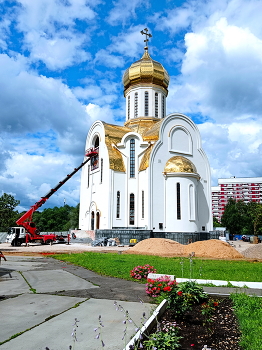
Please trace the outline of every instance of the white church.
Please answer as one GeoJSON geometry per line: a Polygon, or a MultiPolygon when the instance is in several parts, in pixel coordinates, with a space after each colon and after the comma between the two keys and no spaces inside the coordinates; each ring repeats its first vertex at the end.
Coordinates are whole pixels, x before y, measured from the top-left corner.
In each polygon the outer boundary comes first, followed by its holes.
{"type": "Polygon", "coordinates": [[[213,227],[211,196],[210,169],[209,162],[201,144],[201,136],[195,123],[188,117],[180,113],[173,113],[166,116],[166,99],[168,95],[169,75],[161,64],[149,56],[146,37],[146,44],[142,58],[131,65],[125,72],[123,77],[124,93],[126,101],[126,120],[123,126],[109,124],[99,120],[95,121],[89,130],[86,141],[86,149],[95,148],[99,154],[83,167],[81,178],[79,230],[116,229],[145,229],[154,232],[190,232],[211,231],[213,227]]]}

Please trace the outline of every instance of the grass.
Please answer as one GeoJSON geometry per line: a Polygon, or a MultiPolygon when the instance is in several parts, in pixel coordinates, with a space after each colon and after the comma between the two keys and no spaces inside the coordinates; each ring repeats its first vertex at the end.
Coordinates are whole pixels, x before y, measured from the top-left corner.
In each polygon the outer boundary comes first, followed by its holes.
{"type": "Polygon", "coordinates": [[[231,294],[231,299],[233,300],[235,312],[238,320],[241,333],[241,339],[240,344],[244,350],[261,350],[262,348],[262,299],[256,296],[251,297],[241,293],[242,294],[231,294]]]}
{"type": "Polygon", "coordinates": [[[152,265],[156,268],[157,273],[170,274],[174,275],[178,278],[209,279],[216,280],[254,282],[262,282],[262,263],[255,261],[233,260],[207,260],[195,258],[191,264],[189,258],[166,258],[156,256],[108,253],[84,252],[86,253],[65,254],[53,255],[54,258],[72,263],[76,265],[84,267],[101,275],[116,277],[128,280],[133,280],[128,273],[136,266],[148,264],[152,265]]]}

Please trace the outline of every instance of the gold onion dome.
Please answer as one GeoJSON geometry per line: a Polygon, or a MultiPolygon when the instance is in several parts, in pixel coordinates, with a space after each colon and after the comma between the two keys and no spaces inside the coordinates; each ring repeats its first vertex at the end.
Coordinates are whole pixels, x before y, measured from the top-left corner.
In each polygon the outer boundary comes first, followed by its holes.
{"type": "Polygon", "coordinates": [[[195,166],[191,161],[186,158],[182,156],[174,156],[167,161],[164,169],[164,173],[177,173],[175,172],[184,173],[197,173],[197,170],[195,166]]]}
{"type": "Polygon", "coordinates": [[[143,83],[147,84],[149,83],[161,86],[168,93],[167,89],[169,84],[170,79],[168,74],[164,67],[160,63],[156,61],[151,58],[148,52],[147,47],[145,47],[145,51],[141,59],[133,63],[125,72],[123,78],[124,94],[128,88],[135,85],[143,83]]]}

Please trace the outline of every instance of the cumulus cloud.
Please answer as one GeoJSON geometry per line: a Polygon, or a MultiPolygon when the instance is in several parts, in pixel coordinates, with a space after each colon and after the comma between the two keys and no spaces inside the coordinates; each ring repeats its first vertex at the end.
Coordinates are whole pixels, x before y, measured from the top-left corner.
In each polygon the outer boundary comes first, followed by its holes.
{"type": "Polygon", "coordinates": [[[122,0],[118,0],[114,2],[114,6],[109,13],[107,19],[108,23],[112,25],[124,24],[129,20],[132,18],[136,17],[136,9],[143,7],[144,7],[148,8],[149,4],[148,0],[128,0],[130,1],[122,0]]]}
{"type": "Polygon", "coordinates": [[[83,0],[63,2],[65,1],[40,0],[35,2],[28,0],[20,0],[19,3],[20,6],[16,7],[16,16],[17,28],[23,35],[23,48],[30,51],[30,59],[33,61],[43,61],[50,70],[63,69],[73,64],[89,60],[91,57],[89,53],[85,51],[84,47],[90,40],[90,32],[83,33],[77,29],[77,23],[82,22],[86,24],[92,22],[96,16],[94,9],[101,1],[96,1],[88,2],[83,0]]]}

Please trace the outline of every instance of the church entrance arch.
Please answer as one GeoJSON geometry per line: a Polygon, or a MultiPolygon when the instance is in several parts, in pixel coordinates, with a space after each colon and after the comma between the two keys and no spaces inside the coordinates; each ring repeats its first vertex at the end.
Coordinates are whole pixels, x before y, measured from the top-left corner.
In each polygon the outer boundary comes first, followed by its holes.
{"type": "Polygon", "coordinates": [[[91,230],[94,230],[94,211],[92,211],[91,214],[91,230]]]}
{"type": "Polygon", "coordinates": [[[96,214],[96,229],[99,229],[100,227],[100,214],[98,211],[96,214]]]}

